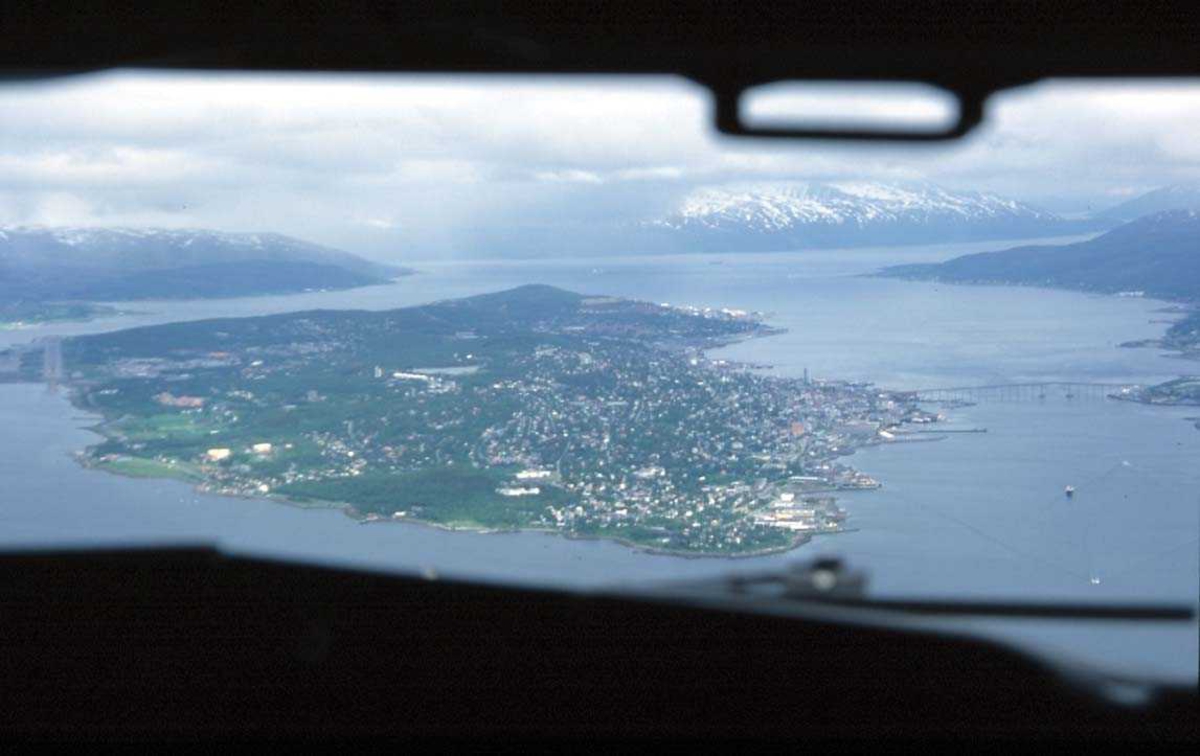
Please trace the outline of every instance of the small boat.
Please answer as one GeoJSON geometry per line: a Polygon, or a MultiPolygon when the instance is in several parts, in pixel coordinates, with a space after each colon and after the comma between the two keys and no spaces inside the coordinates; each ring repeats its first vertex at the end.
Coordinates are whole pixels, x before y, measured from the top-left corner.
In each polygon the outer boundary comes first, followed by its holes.
{"type": "Polygon", "coordinates": [[[1064,490],[1064,492],[1067,498],[1073,498],[1075,493],[1075,489],[1072,485],[1067,485],[1064,490]]]}

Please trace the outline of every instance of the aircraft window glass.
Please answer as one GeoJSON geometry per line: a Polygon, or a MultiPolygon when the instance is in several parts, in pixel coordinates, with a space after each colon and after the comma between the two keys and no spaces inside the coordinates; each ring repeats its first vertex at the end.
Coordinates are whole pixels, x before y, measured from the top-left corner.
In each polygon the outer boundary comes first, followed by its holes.
{"type": "MultiPolygon", "coordinates": [[[[486,580],[579,588],[650,585],[773,569],[827,554],[867,573],[869,596],[1196,603],[1200,464],[1200,139],[1200,87],[1172,82],[1052,82],[996,95],[978,132],[961,142],[916,146],[724,139],[710,130],[708,94],[681,79],[236,75],[125,71],[0,88],[0,549],[210,541],[232,552],[486,580]]],[[[1197,668],[1196,626],[971,623],[974,628],[1114,668],[1189,679],[1197,668]]],[[[948,113],[936,101],[890,92],[878,102],[817,87],[833,106],[935,119],[948,113]]],[[[818,113],[811,87],[764,89],[750,113],[766,120],[818,113]]]]}

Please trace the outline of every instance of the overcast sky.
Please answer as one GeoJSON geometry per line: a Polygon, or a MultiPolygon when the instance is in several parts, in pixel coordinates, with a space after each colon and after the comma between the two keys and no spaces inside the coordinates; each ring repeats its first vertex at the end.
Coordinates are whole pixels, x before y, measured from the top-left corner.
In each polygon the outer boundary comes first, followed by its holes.
{"type": "MultiPolygon", "coordinates": [[[[0,224],[197,226],[233,230],[274,230],[380,257],[410,257],[414,239],[425,247],[474,245],[488,229],[509,225],[568,226],[660,215],[696,186],[751,180],[926,180],[952,188],[989,190],[1066,213],[1102,207],[1162,185],[1200,181],[1200,83],[1045,84],[995,97],[980,133],[959,145],[907,147],[729,140],[710,130],[708,94],[685,81],[671,78],[485,78],[159,74],[127,72],[0,87],[0,224]]],[[[936,106],[904,100],[887,111],[907,118],[937,112],[936,106]]],[[[810,112],[816,101],[795,94],[777,101],[798,112],[810,112]]],[[[870,116],[877,101],[859,99],[848,104],[870,116]]]]}

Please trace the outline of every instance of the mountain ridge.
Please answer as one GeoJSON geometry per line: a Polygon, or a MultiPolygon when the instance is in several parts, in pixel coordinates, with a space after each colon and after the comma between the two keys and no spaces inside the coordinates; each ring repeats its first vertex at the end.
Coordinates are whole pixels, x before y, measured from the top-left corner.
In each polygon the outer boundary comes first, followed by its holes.
{"type": "Polygon", "coordinates": [[[1200,301],[1200,210],[1168,210],[1142,217],[1091,239],[1067,245],[1035,245],[962,256],[942,263],[893,266],[878,272],[882,276],[943,281],[953,283],[987,283],[1037,285],[1110,293],[1133,292],[1160,298],[1200,301]]]}
{"type": "Polygon", "coordinates": [[[53,252],[70,257],[74,264],[126,267],[130,268],[177,267],[202,263],[226,262],[229,256],[240,253],[243,259],[263,259],[284,258],[339,265],[357,272],[382,275],[405,269],[371,261],[345,251],[306,241],[275,232],[231,232],[200,228],[120,227],[14,225],[0,225],[0,263],[16,264],[45,262],[46,254],[53,252]]]}
{"type": "Polygon", "coordinates": [[[1157,212],[1182,209],[1200,209],[1200,184],[1177,184],[1162,187],[1138,196],[1096,213],[1096,218],[1130,221],[1157,212]]]}
{"type": "Polygon", "coordinates": [[[642,228],[661,237],[675,237],[683,243],[706,249],[716,246],[730,252],[740,246],[756,250],[864,246],[878,244],[930,243],[1062,235],[1097,229],[1105,222],[1093,219],[1074,221],[1026,203],[985,192],[949,190],[932,184],[844,181],[823,183],[783,181],[734,184],[700,187],[683,198],[671,214],[643,222],[642,228]]]}
{"type": "Polygon", "coordinates": [[[196,229],[20,226],[0,226],[0,300],[27,302],[64,300],[93,301],[174,298],[203,298],[290,293],[315,289],[348,288],[383,283],[413,270],[371,261],[351,253],[272,232],[243,233],[196,229]]]}

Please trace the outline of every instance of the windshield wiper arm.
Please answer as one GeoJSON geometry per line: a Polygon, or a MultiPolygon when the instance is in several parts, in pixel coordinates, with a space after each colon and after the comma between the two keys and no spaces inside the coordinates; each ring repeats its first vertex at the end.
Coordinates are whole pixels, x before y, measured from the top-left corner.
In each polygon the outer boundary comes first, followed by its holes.
{"type": "Polygon", "coordinates": [[[920,615],[927,615],[1078,620],[1191,621],[1195,616],[1195,607],[1175,604],[1114,604],[1055,602],[1023,602],[1006,600],[870,598],[865,595],[866,577],[862,571],[849,571],[840,560],[825,558],[792,565],[790,569],[749,575],[742,574],[705,581],[676,584],[675,588],[692,588],[727,595],[731,594],[798,604],[816,604],[846,608],[920,615]]]}

